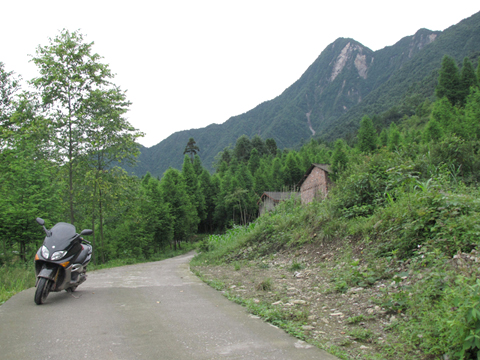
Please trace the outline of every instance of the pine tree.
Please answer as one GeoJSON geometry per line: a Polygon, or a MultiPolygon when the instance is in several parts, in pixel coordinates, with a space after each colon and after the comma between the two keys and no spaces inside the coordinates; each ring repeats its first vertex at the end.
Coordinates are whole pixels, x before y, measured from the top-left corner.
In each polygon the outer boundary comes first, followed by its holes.
{"type": "Polygon", "coordinates": [[[189,155],[192,162],[194,161],[194,157],[200,150],[195,141],[193,137],[191,137],[188,142],[186,146],[183,155],[187,154],[189,155]]]}
{"type": "Polygon", "coordinates": [[[460,102],[461,96],[461,91],[460,76],[458,68],[455,60],[447,55],[445,55],[442,60],[441,68],[439,73],[438,84],[436,88],[436,96],[440,99],[444,97],[448,99],[452,105],[456,105],[460,102]]]}

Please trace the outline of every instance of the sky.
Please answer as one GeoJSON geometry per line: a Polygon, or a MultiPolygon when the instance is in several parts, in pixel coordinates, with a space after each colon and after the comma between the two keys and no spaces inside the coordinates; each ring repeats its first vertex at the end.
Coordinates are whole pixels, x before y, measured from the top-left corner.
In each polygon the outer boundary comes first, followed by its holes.
{"type": "Polygon", "coordinates": [[[233,116],[247,112],[263,102],[275,98],[298,79],[328,45],[340,37],[352,38],[375,51],[394,44],[402,38],[413,34],[421,28],[443,30],[480,11],[479,0],[456,0],[447,6],[436,0],[405,0],[401,1],[355,0],[332,1],[310,0],[175,0],[137,1],[85,0],[80,1],[32,0],[16,0],[2,3],[0,59],[7,71],[12,71],[27,81],[39,75],[36,68],[30,60],[39,45],[45,46],[64,29],[81,31],[86,42],[94,42],[93,49],[116,75],[113,82],[127,92],[127,97],[132,103],[126,116],[131,124],[146,135],[138,141],[149,148],[175,132],[224,122],[233,116]]]}

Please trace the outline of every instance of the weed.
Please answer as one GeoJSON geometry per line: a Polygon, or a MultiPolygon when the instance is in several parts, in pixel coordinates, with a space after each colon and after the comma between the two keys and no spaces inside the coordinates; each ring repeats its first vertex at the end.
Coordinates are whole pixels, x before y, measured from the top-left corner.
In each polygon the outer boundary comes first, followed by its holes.
{"type": "Polygon", "coordinates": [[[261,282],[256,286],[257,290],[270,291],[272,290],[273,286],[271,278],[267,278],[261,282]]]}
{"type": "Polygon", "coordinates": [[[362,342],[370,342],[370,340],[373,336],[373,334],[371,330],[360,328],[354,328],[356,329],[352,329],[349,333],[350,336],[356,340],[362,342]]]}
{"type": "Polygon", "coordinates": [[[301,270],[305,268],[305,266],[301,263],[294,261],[289,268],[290,271],[296,271],[301,270]]]}
{"type": "Polygon", "coordinates": [[[357,315],[359,316],[355,316],[347,318],[346,321],[349,324],[356,324],[366,320],[366,317],[363,315],[357,315]]]}
{"type": "Polygon", "coordinates": [[[334,290],[337,292],[342,293],[346,293],[347,289],[348,291],[348,286],[346,282],[347,281],[341,280],[335,282],[334,290]]]}

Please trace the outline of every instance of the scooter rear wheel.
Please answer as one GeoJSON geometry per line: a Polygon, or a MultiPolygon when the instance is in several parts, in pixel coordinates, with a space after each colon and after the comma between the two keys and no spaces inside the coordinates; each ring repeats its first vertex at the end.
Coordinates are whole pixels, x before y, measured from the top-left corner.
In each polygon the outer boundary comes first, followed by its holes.
{"type": "Polygon", "coordinates": [[[49,294],[51,287],[52,283],[50,279],[42,278],[40,278],[36,288],[35,297],[34,299],[36,304],[39,305],[43,304],[46,300],[49,294]]]}

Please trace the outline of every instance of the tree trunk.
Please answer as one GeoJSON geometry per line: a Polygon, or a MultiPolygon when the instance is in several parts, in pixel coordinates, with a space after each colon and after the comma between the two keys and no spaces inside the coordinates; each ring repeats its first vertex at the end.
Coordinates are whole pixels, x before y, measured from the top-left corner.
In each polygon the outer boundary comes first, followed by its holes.
{"type": "Polygon", "coordinates": [[[93,251],[93,264],[95,264],[97,263],[96,259],[95,242],[95,203],[96,189],[97,185],[95,181],[94,187],[94,191],[92,201],[92,228],[93,232],[92,243],[93,251]]]}
{"type": "Polygon", "coordinates": [[[104,242],[103,225],[103,221],[102,202],[102,192],[100,188],[99,191],[99,218],[100,238],[100,246],[102,249],[101,255],[101,259],[102,263],[105,263],[105,257],[103,247],[104,242]]]}

